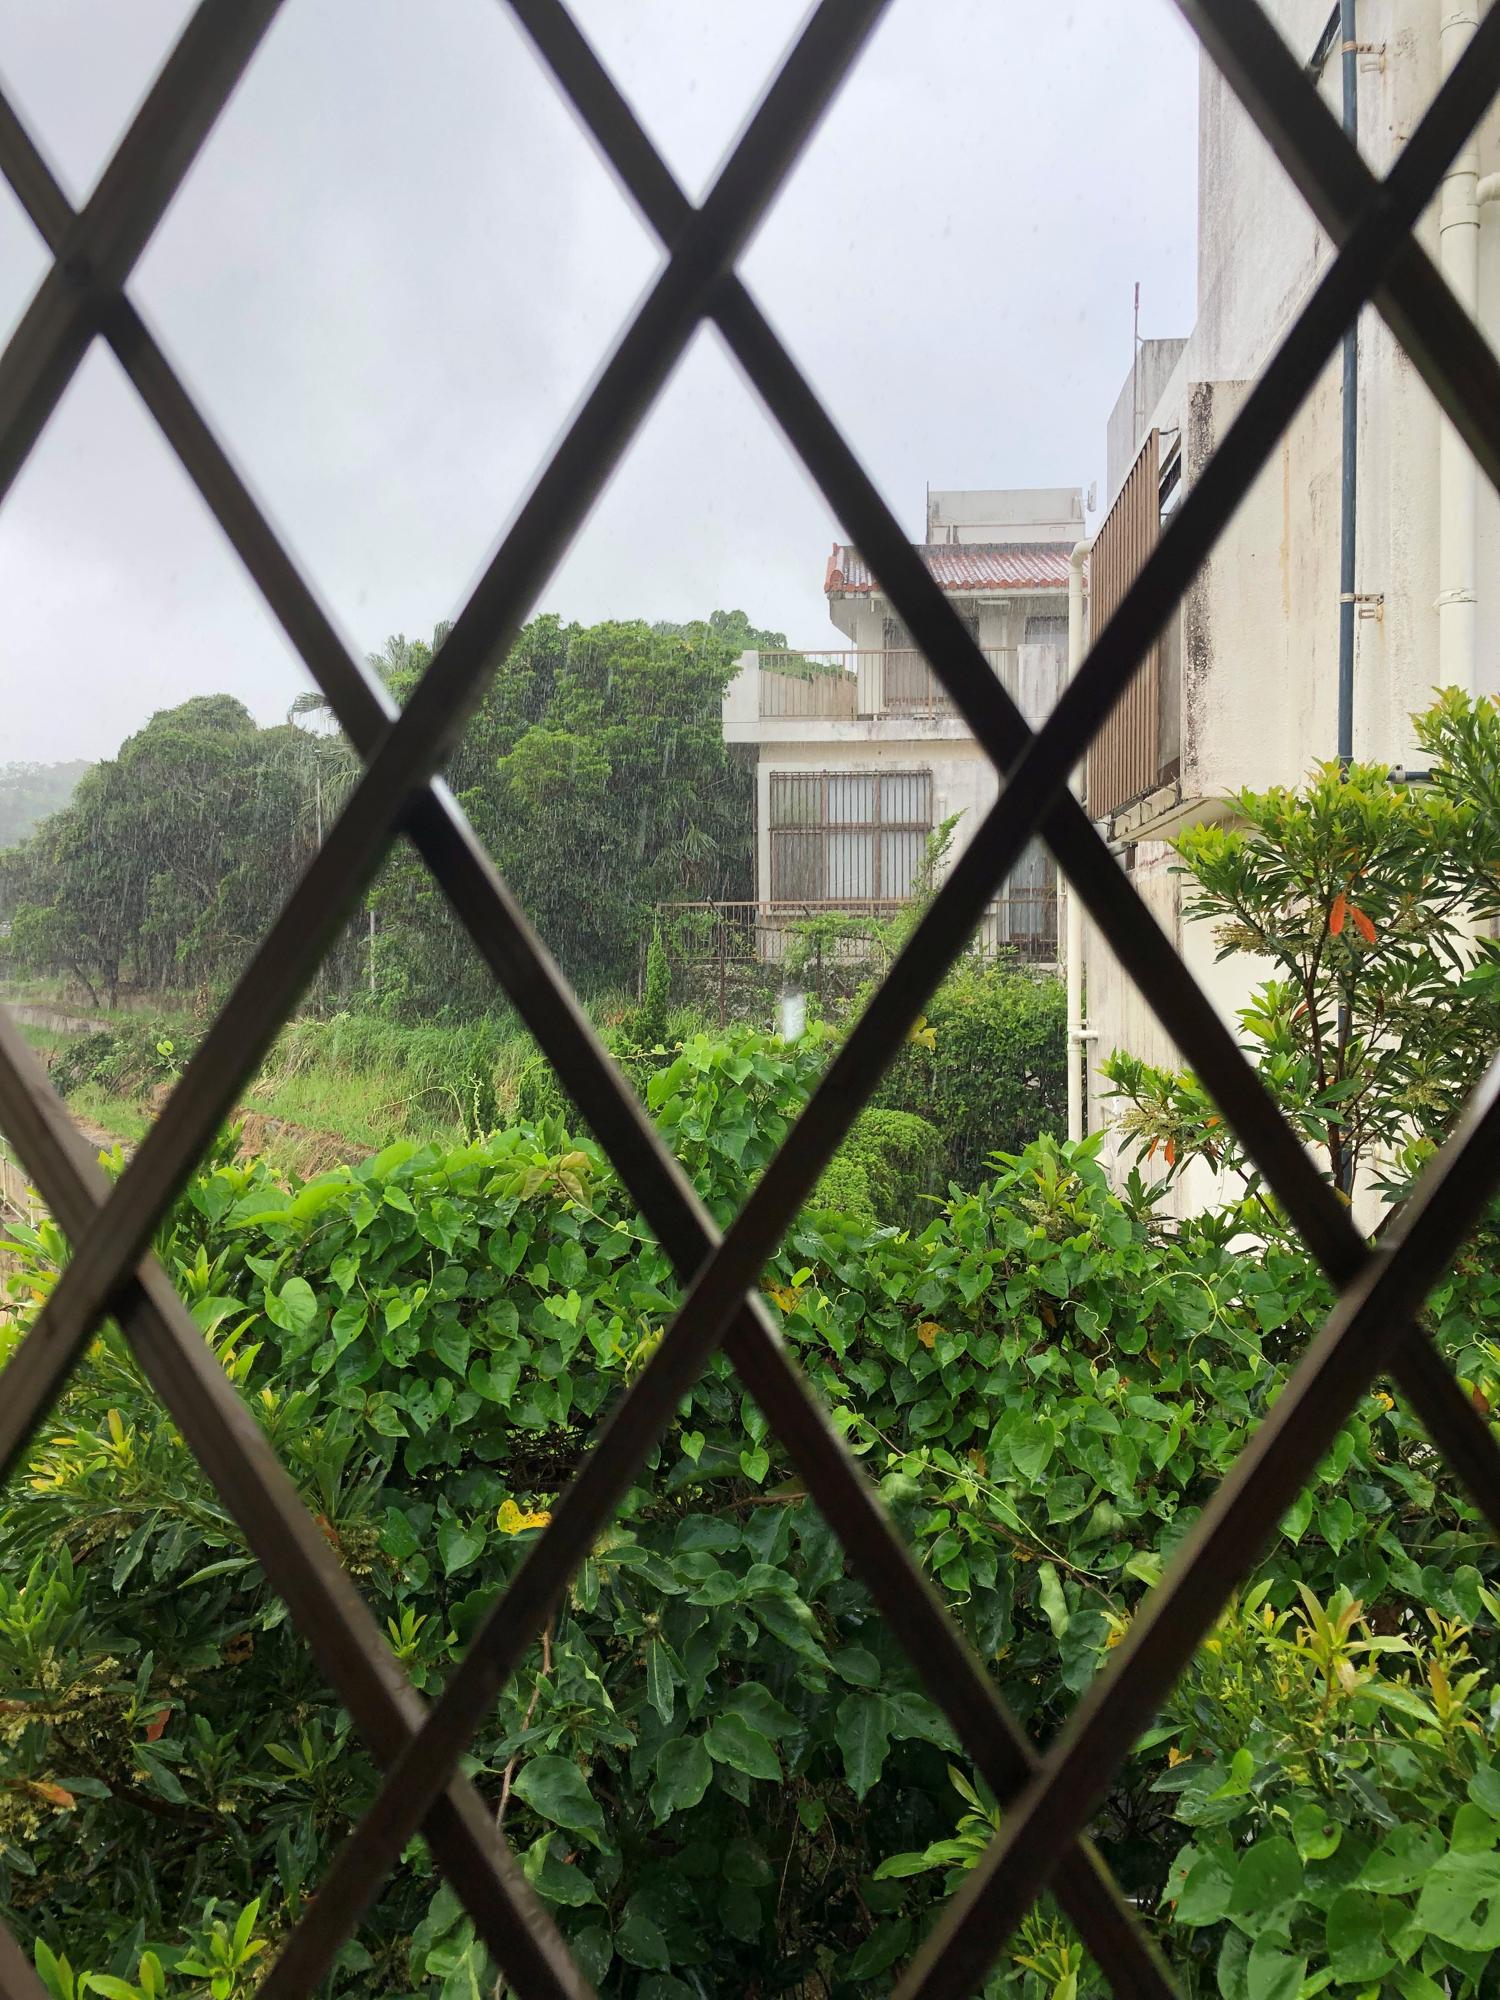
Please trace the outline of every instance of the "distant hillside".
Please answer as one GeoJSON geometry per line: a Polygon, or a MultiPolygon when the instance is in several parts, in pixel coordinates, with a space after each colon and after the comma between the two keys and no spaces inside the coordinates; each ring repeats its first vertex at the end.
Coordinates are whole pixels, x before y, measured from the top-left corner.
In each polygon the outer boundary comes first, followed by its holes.
{"type": "Polygon", "coordinates": [[[0,765],[0,849],[14,846],[26,838],[40,821],[68,804],[80,779],[92,767],[85,759],[47,765],[21,762],[0,765]]]}

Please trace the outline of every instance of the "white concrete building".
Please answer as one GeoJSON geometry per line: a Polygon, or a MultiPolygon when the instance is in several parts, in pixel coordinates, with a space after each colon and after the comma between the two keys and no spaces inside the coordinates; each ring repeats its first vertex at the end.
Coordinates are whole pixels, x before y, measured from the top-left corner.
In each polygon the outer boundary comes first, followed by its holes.
{"type": "MultiPolygon", "coordinates": [[[[777,923],[809,908],[880,909],[909,899],[931,829],[959,814],[951,855],[957,854],[998,795],[998,775],[854,548],[835,544],[823,579],[830,617],[848,645],[825,653],[745,653],[722,702],[725,740],[756,757],[756,889],[761,935],[775,939],[777,923]]],[[[1039,725],[1056,699],[1066,664],[1068,560],[1084,526],[1081,491],[930,492],[921,555],[1028,719],[1039,725]]],[[[984,921],[984,941],[1047,963],[1057,957],[1056,893],[1051,858],[1035,844],[1024,857],[984,921]]]]}
{"type": "MultiPolygon", "coordinates": [[[[1343,368],[1337,353],[1163,636],[1156,656],[1089,759],[1088,806],[1193,972],[1231,1019],[1254,980],[1243,959],[1216,966],[1210,926],[1181,921],[1182,886],[1165,839],[1191,820],[1223,813],[1234,789],[1296,783],[1338,749],[1343,368]]],[[[1441,684],[1494,692],[1500,685],[1500,505],[1442,419],[1423,382],[1376,314],[1365,312],[1358,339],[1353,756],[1401,768],[1419,762],[1408,721],[1441,684]]],[[[1330,244],[1206,56],[1200,70],[1197,322],[1186,339],[1142,342],[1108,425],[1108,506],[1091,561],[1095,629],[1111,603],[1110,570],[1128,541],[1149,543],[1196,476],[1330,257],[1330,244]]],[[[1365,160],[1382,175],[1419,119],[1486,0],[1358,0],[1358,133],[1365,160]]],[[[1490,111],[1474,145],[1460,154],[1418,235],[1484,324],[1500,326],[1500,183],[1483,172],[1500,165],[1500,114],[1490,111]]],[[[1120,1045],[1157,1062],[1179,1059],[1119,966],[1089,926],[1085,944],[1091,1125],[1107,1124],[1110,1108],[1096,1093],[1097,1058],[1120,1045]]],[[[1328,0],[1268,0],[1268,8],[1294,51],[1311,60],[1327,42],[1328,0]]],[[[1341,105],[1340,50],[1333,36],[1320,87],[1336,111],[1341,105]]],[[[1184,1209],[1210,1193],[1206,1176],[1177,1196],[1184,1209]]]]}

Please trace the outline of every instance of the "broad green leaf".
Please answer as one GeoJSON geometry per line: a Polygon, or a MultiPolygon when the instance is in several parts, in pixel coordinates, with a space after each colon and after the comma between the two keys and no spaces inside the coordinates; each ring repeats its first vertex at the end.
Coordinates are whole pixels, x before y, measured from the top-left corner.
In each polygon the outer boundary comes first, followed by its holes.
{"type": "Polygon", "coordinates": [[[1243,1853],[1237,1864],[1228,1915],[1255,1939],[1270,1935],[1288,1938],[1295,1904],[1303,1882],[1303,1865],[1290,1841],[1278,1835],[1263,1838],[1243,1853]]]}
{"type": "Polygon", "coordinates": [[[523,1864],[528,1880],[547,1901],[565,1907],[581,1907],[600,1901],[595,1888],[583,1870],[557,1852],[558,1836],[548,1833],[535,1842],[524,1858],[523,1864]]]}
{"type": "Polygon", "coordinates": [[[712,1781],[712,1761],[702,1736],[682,1736],[665,1743],[657,1754],[655,1766],[656,1779],[651,1792],[651,1803],[656,1822],[659,1826],[674,1811],[690,1809],[700,1803],[712,1781]]]}
{"type": "Polygon", "coordinates": [[[661,1970],[670,1966],[671,1959],[665,1937],[658,1923],[643,1909],[635,1907],[633,1898],[613,1934],[614,1948],[620,1957],[630,1964],[640,1968],[661,1970]]]}
{"type": "Polygon", "coordinates": [[[346,1300],[335,1310],[330,1323],[330,1331],[336,1347],[340,1352],[364,1330],[368,1317],[368,1308],[365,1300],[361,1297],[346,1300]]]}
{"type": "Polygon", "coordinates": [[[1314,1800],[1302,1800],[1292,1811],[1292,1834],[1298,1853],[1304,1861],[1325,1859],[1337,1849],[1343,1833],[1342,1825],[1314,1800]]]}
{"type": "Polygon", "coordinates": [[[912,1938],[912,1923],[905,1917],[890,1920],[878,1926],[860,1946],[849,1963],[847,1975],[850,1981],[862,1981],[872,1979],[889,1969],[907,1950],[912,1938]]]}
{"type": "Polygon", "coordinates": [[[1431,1934],[1466,1951],[1491,1951],[1500,1946],[1500,1856],[1492,1853],[1459,1854],[1451,1852],[1440,1857],[1422,1885],[1417,1907],[1417,1918],[1431,1934]]]}
{"type": "Polygon", "coordinates": [[[1335,1897],[1328,1909],[1325,1928],[1326,1946],[1335,1979],[1345,1983],[1362,1983],[1380,1979],[1395,1964],[1382,1935],[1384,1907],[1377,1897],[1349,1888],[1335,1897]]]}
{"type": "Polygon", "coordinates": [[[1234,1881],[1233,1867],[1225,1857],[1213,1851],[1201,1852],[1190,1866],[1173,1913],[1176,1922],[1196,1927],[1217,1923],[1228,1912],[1234,1881]]]}
{"type": "Polygon", "coordinates": [[[470,1356],[470,1341],[468,1333],[459,1325],[448,1323],[441,1323],[431,1329],[430,1338],[431,1346],[438,1359],[461,1380],[465,1380],[470,1356]]]}
{"type": "Polygon", "coordinates": [[[888,1857],[880,1863],[874,1872],[876,1880],[891,1879],[905,1879],[931,1870],[939,1864],[932,1857],[932,1850],[923,1850],[915,1852],[899,1853],[888,1857]]]}
{"type": "Polygon", "coordinates": [[[1500,1820],[1500,1771],[1488,1763],[1478,1768],[1468,1783],[1468,1798],[1493,1817],[1500,1820]]]}
{"type": "Polygon", "coordinates": [[[1255,1768],[1254,1756],[1249,1749],[1242,1747],[1233,1754],[1228,1778],[1209,1797],[1215,1800],[1244,1797],[1250,1790],[1255,1768]]]}
{"type": "Polygon", "coordinates": [[[540,1816],[581,1836],[600,1849],[605,1845],[603,1815],[581,1770],[571,1759],[558,1754],[547,1754],[532,1758],[522,1766],[514,1782],[514,1792],[540,1816]]]}
{"type": "Polygon", "coordinates": [[[486,1537],[483,1529],[475,1524],[467,1525],[451,1518],[441,1523],[437,1532],[438,1553],[446,1575],[452,1576],[471,1566],[484,1551],[486,1537]]]}
{"type": "Polygon", "coordinates": [[[1305,1955],[1291,1955],[1275,1937],[1258,1937],[1252,1944],[1246,1964],[1246,1983],[1249,2000],[1297,2000],[1306,1974],[1307,1962],[1305,1955]]]}
{"type": "Polygon", "coordinates": [[[759,1682],[745,1682],[735,1689],[723,1703],[722,1712],[739,1714],[755,1729],[773,1741],[782,1736],[796,1731],[802,1726],[797,1717],[759,1682]]]}
{"type": "Polygon", "coordinates": [[[1420,1887],[1442,1851],[1443,1843],[1437,1834],[1415,1826],[1403,1825],[1393,1829],[1367,1859],[1353,1886],[1383,1894],[1403,1894],[1420,1887]]]}
{"type": "Polygon", "coordinates": [[[840,1678],[856,1686],[872,1689],[879,1685],[881,1674],[879,1663],[873,1654],[857,1645],[841,1649],[830,1656],[830,1663],[840,1678]]]}
{"type": "Polygon", "coordinates": [[[1347,1499],[1340,1495],[1324,1504],[1318,1512],[1318,1525],[1323,1536],[1336,1555],[1342,1550],[1354,1530],[1354,1512],[1347,1499]]]}
{"type": "Polygon", "coordinates": [[[845,1776],[856,1797],[862,1800],[878,1779],[889,1751],[890,1741],[888,1718],[885,1700],[880,1694],[856,1693],[847,1696],[839,1703],[833,1732],[842,1754],[845,1776]]]}
{"type": "Polygon", "coordinates": [[[709,1752],[715,1761],[725,1764],[753,1778],[779,1781],[782,1776],[780,1761],[772,1743],[739,1715],[730,1713],[718,1718],[708,1727],[705,1740],[709,1752]]]}
{"type": "Polygon", "coordinates": [[[294,1276],[288,1279],[278,1292],[267,1289],[265,1297],[265,1312],[274,1324],[289,1332],[298,1333],[306,1331],[313,1323],[319,1313],[316,1295],[304,1277],[294,1276]]]}

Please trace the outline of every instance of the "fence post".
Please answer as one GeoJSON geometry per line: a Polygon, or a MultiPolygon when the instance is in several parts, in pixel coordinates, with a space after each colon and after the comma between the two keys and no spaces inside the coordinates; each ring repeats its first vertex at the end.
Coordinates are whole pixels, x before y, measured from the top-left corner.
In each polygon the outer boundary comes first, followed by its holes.
{"type": "Polygon", "coordinates": [[[718,1024],[721,1030],[726,1024],[727,937],[724,913],[721,908],[717,913],[716,925],[718,944],[718,1024]]]}

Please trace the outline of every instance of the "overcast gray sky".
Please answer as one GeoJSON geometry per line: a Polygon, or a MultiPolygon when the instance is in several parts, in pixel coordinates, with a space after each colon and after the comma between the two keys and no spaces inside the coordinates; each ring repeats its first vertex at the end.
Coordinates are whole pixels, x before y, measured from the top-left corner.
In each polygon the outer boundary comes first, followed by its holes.
{"type": "MultiPolygon", "coordinates": [[[[289,0],[138,270],[134,294],[351,640],[362,650],[452,613],[658,262],[655,249],[496,0],[289,0]]],[[[897,0],[749,252],[745,275],[913,535],[921,533],[924,487],[1102,483],[1105,417],[1130,363],[1132,282],[1141,279],[1143,334],[1186,332],[1193,314],[1197,54],[1167,0],[897,0]]],[[[206,691],[231,690],[270,721],[307,681],[109,356],[95,349],[0,512],[0,761],[106,755],[153,710],[206,691]]],[[[689,617],[734,604],[806,647],[836,643],[821,597],[822,564],[839,527],[711,335],[700,335],[539,605],[579,619],[689,617]]],[[[701,191],[803,13],[802,0],[576,0],[576,13],[691,191],[701,191]]],[[[185,0],[8,0],[0,13],[0,75],[75,196],[81,199],[187,11],[185,0]]],[[[0,321],[13,320],[44,267],[29,226],[6,192],[0,200],[0,321]]]]}

